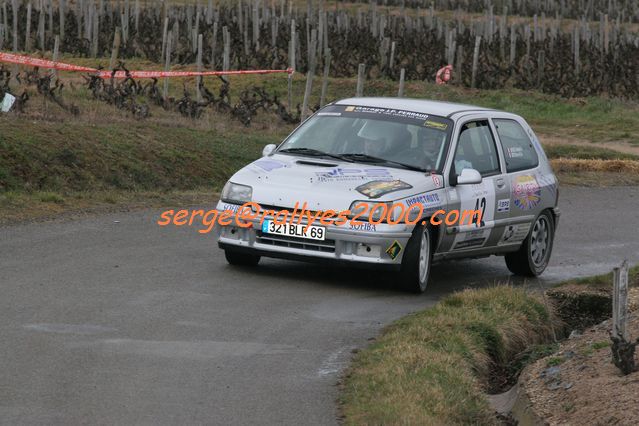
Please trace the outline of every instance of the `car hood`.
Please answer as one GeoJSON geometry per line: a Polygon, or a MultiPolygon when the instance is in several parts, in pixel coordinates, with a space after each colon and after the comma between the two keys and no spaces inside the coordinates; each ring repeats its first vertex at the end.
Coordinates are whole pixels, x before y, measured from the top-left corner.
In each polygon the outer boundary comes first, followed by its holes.
{"type": "Polygon", "coordinates": [[[253,201],[265,205],[290,208],[299,202],[300,208],[305,201],[309,210],[347,210],[354,200],[367,201],[390,201],[402,199],[416,194],[438,189],[443,181],[439,175],[431,176],[427,173],[369,164],[334,161],[327,159],[279,154],[261,158],[246,166],[231,177],[232,182],[251,186],[253,190],[253,201]]]}

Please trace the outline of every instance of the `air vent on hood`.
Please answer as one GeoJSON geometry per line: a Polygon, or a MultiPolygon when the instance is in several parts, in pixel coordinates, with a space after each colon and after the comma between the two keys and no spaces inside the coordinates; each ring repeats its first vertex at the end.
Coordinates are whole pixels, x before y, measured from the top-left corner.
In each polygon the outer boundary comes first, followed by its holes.
{"type": "Polygon", "coordinates": [[[335,167],[338,165],[337,164],[321,162],[317,162],[304,160],[299,160],[295,163],[302,165],[318,166],[323,167],[335,167]]]}

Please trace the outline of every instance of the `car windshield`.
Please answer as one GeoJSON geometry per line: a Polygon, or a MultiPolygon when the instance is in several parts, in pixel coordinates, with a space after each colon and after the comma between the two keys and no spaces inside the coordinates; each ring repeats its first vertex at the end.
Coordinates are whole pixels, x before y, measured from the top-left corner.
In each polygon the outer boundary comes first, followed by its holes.
{"type": "Polygon", "coordinates": [[[278,149],[280,153],[296,155],[332,158],[338,158],[346,161],[381,164],[385,166],[415,170],[440,172],[443,166],[452,127],[452,121],[442,117],[419,113],[388,108],[339,105],[331,105],[323,109],[308,120],[286,139],[278,149]]]}

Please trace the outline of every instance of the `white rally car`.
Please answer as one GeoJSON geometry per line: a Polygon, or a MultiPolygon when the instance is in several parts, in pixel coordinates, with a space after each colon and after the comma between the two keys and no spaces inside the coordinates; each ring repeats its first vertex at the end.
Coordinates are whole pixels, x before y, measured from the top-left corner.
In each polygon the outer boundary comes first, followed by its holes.
{"type": "MultiPolygon", "coordinates": [[[[313,222],[312,226],[278,225],[272,213],[255,218],[249,227],[240,227],[235,224],[216,228],[217,245],[224,250],[229,264],[256,265],[262,256],[311,261],[340,262],[397,269],[404,287],[419,292],[426,290],[432,261],[504,254],[508,269],[516,274],[535,276],[544,271],[550,259],[555,231],[559,217],[557,180],[535,134],[523,118],[514,114],[475,106],[401,98],[353,98],[339,101],[326,106],[305,121],[278,146],[269,145],[264,148],[263,156],[235,173],[225,186],[217,210],[235,210],[248,201],[266,210],[293,212],[303,207],[312,212],[349,211],[351,219],[366,206],[372,207],[380,203],[390,208],[365,209],[356,223],[313,222]],[[481,211],[481,220],[476,223],[442,224],[434,226],[429,219],[438,210],[481,211]],[[422,217],[397,222],[397,213],[418,204],[422,209],[410,209],[412,217],[418,210],[422,217]]],[[[303,218],[300,225],[308,224],[303,218]]]]}

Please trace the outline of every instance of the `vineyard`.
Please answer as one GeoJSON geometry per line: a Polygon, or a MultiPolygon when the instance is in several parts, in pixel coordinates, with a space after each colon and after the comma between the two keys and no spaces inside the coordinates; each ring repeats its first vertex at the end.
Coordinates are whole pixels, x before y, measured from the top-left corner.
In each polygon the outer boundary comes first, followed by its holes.
{"type": "MultiPolygon", "coordinates": [[[[493,1],[447,0],[425,1],[412,0],[328,1],[278,0],[198,1],[184,4],[159,1],[49,0],[0,0],[0,49],[56,58],[62,54],[87,58],[110,58],[110,69],[122,69],[127,59],[142,58],[169,69],[177,65],[191,65],[199,70],[268,69],[294,68],[297,72],[336,77],[380,78],[434,81],[435,71],[447,64],[454,65],[452,84],[481,89],[515,88],[540,91],[568,97],[598,95],[632,98],[639,97],[639,0],[505,0],[493,1]]],[[[187,94],[181,99],[168,100],[168,93],[155,82],[142,84],[132,79],[117,83],[100,81],[88,76],[87,84],[95,98],[129,110],[136,116],[145,117],[148,104],[138,105],[133,97],[143,94],[145,102],[178,109],[183,115],[195,117],[208,106],[233,114],[246,124],[256,109],[273,109],[287,122],[295,122],[303,114],[258,87],[242,95],[238,103],[232,105],[225,96],[224,87],[217,96],[203,86],[197,86],[194,98],[187,94]]],[[[55,101],[55,78],[32,75],[29,81],[55,101]]],[[[10,92],[10,69],[3,69],[4,91],[10,92]]],[[[17,93],[20,105],[28,95],[17,93]]],[[[72,106],[60,105],[72,112],[72,106]]]]}

